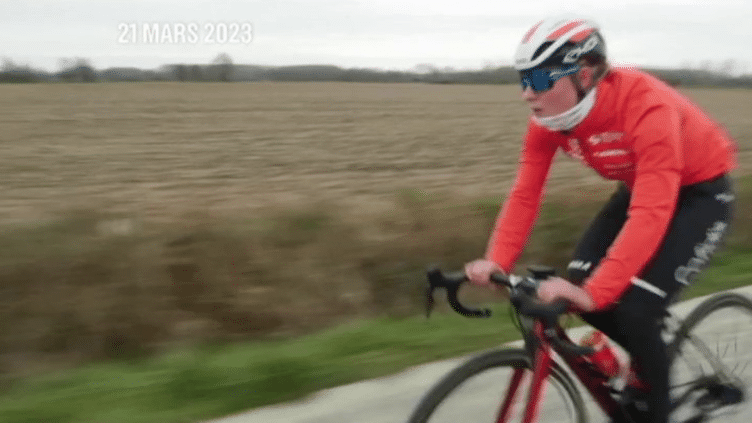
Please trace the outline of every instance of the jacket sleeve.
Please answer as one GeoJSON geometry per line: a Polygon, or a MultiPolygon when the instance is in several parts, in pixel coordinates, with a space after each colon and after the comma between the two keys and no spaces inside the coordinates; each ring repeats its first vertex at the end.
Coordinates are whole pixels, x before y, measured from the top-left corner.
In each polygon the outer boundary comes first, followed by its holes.
{"type": "Polygon", "coordinates": [[[539,211],[543,190],[557,146],[546,137],[546,132],[534,126],[530,123],[523,144],[516,179],[506,200],[498,216],[487,246],[485,258],[498,264],[507,273],[511,272],[528,238],[539,211]]]}
{"type": "Polygon", "coordinates": [[[678,110],[656,101],[640,110],[631,110],[632,124],[633,151],[635,163],[635,179],[633,184],[627,220],[604,258],[584,286],[595,302],[597,310],[616,302],[660,248],[675,211],[680,187],[683,162],[680,133],[680,118],[678,110]]]}

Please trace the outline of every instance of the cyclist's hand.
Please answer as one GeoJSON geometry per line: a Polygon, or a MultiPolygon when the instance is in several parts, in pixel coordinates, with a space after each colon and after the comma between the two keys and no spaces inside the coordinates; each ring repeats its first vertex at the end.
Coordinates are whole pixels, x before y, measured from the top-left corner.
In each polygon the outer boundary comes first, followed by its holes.
{"type": "Polygon", "coordinates": [[[464,269],[466,275],[472,284],[482,286],[486,286],[491,285],[490,279],[490,275],[494,273],[504,273],[500,266],[494,262],[484,259],[478,259],[465,264],[464,269]]]}
{"type": "Polygon", "coordinates": [[[583,311],[592,311],[595,306],[594,301],[586,291],[564,279],[557,277],[551,277],[540,284],[537,291],[537,295],[540,300],[545,303],[550,303],[560,298],[566,300],[579,309],[583,311]]]}

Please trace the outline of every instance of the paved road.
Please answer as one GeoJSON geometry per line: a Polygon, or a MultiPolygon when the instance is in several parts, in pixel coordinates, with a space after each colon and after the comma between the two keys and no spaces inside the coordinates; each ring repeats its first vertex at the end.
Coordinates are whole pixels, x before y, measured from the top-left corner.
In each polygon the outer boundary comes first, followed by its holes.
{"type": "MultiPolygon", "coordinates": [[[[404,422],[420,399],[441,377],[464,361],[468,357],[460,357],[453,359],[436,362],[415,367],[396,375],[357,383],[319,392],[302,401],[266,407],[221,419],[212,421],[211,423],[395,423],[404,422]]],[[[599,411],[582,388],[580,388],[588,403],[588,414],[592,422],[606,421],[606,417],[599,411]]],[[[746,405],[750,409],[722,419],[724,423],[748,423],[752,410],[752,405],[746,405]]],[[[675,306],[674,311],[679,315],[684,315],[702,299],[694,299],[675,306]]],[[[752,298],[752,286],[737,290],[752,298]]],[[[583,331],[575,329],[570,335],[574,338],[581,335],[583,331]]]]}

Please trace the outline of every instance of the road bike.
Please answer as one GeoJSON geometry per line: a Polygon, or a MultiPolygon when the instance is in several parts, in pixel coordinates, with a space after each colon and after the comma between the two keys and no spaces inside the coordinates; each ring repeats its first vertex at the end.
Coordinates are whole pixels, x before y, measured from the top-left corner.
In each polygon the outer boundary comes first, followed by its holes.
{"type": "MultiPolygon", "coordinates": [[[[634,377],[634,372],[624,372],[621,378],[611,378],[598,370],[588,358],[594,349],[574,343],[560,323],[560,317],[570,311],[564,302],[544,304],[535,299],[538,283],[555,274],[552,268],[536,266],[529,269],[531,276],[493,275],[491,281],[508,289],[514,318],[522,334],[524,348],[506,347],[485,352],[471,358],[441,379],[420,401],[407,423],[481,422],[509,423],[556,422],[584,423],[588,421],[587,409],[580,389],[573,379],[578,379],[604,413],[614,422],[639,423],[644,403],[641,398],[649,387],[634,377]]],[[[722,416],[744,416],[749,410],[748,391],[752,381],[752,322],[752,301],[740,294],[726,292],[709,297],[694,308],[683,319],[669,310],[663,322],[663,336],[667,344],[671,370],[671,422],[698,423],[722,416]]],[[[432,310],[434,290],[445,288],[448,302],[456,312],[467,317],[490,317],[490,309],[469,309],[458,300],[458,291],[467,278],[462,272],[446,273],[434,268],[428,272],[427,299],[427,315],[432,310]]]]}

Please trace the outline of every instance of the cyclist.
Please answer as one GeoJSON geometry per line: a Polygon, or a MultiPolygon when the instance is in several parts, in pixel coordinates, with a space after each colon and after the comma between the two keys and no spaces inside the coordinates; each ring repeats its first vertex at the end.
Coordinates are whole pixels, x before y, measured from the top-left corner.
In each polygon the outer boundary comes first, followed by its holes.
{"type": "Polygon", "coordinates": [[[473,283],[487,286],[491,272],[510,273],[522,250],[539,210],[543,189],[555,153],[558,149],[589,166],[606,179],[620,181],[616,190],[584,234],[567,269],[568,280],[554,277],[540,285],[539,296],[544,303],[564,298],[581,311],[584,319],[624,347],[631,355],[639,376],[650,385],[644,421],[665,423],[668,418],[668,361],[659,326],[667,306],[683,286],[689,284],[706,264],[727,233],[735,197],[728,174],[735,165],[735,144],[727,133],[692,102],[670,86],[639,70],[613,67],[607,61],[605,44],[599,28],[591,19],[556,17],[540,21],[525,34],[515,54],[515,67],[521,76],[522,96],[531,111],[515,181],[492,232],[484,258],[467,263],[464,271],[473,283]]]}

